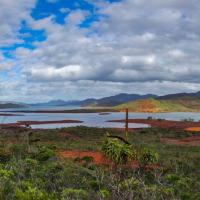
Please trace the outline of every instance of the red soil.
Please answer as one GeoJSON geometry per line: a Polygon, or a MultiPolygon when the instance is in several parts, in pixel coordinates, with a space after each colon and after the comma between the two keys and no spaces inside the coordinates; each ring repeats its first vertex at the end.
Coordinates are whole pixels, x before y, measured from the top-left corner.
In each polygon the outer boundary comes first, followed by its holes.
{"type": "Polygon", "coordinates": [[[200,127],[191,127],[184,129],[187,131],[196,132],[200,132],[200,127]]]}
{"type": "Polygon", "coordinates": [[[141,112],[151,112],[152,113],[160,111],[159,110],[153,103],[152,101],[146,100],[140,100],[138,103],[138,110],[141,112]]]}
{"type": "Polygon", "coordinates": [[[74,159],[78,157],[81,158],[88,156],[86,157],[92,157],[94,161],[94,163],[98,165],[110,163],[108,161],[101,152],[85,151],[59,151],[59,155],[64,158],[72,158],[74,159]]]}
{"type": "Polygon", "coordinates": [[[6,124],[0,124],[0,127],[5,128],[23,128],[17,123],[10,123],[6,124]]]}
{"type": "MultiPolygon", "coordinates": [[[[200,122],[188,122],[180,121],[164,120],[160,120],[162,121],[156,120],[140,119],[129,119],[128,123],[141,123],[150,125],[151,127],[158,128],[173,129],[180,130],[184,130],[191,127],[200,127],[200,122]]],[[[118,122],[125,123],[125,120],[112,120],[108,122],[118,122]]]]}
{"type": "MultiPolygon", "coordinates": [[[[58,153],[61,158],[71,158],[71,159],[87,157],[91,157],[93,158],[93,162],[98,165],[107,165],[116,166],[113,163],[106,158],[105,157],[101,152],[87,151],[68,151],[62,150],[58,152],[58,153]]],[[[126,167],[130,168],[135,169],[139,168],[139,165],[137,161],[133,161],[131,162],[130,162],[126,165],[124,165],[122,166],[126,167]]],[[[146,167],[146,170],[159,168],[161,166],[157,165],[150,165],[146,167]]]]}
{"type": "Polygon", "coordinates": [[[80,137],[79,137],[67,132],[62,133],[60,134],[65,138],[69,138],[75,140],[80,140],[80,137]]]}
{"type": "Polygon", "coordinates": [[[55,124],[70,123],[81,123],[84,121],[74,120],[59,120],[55,121],[18,121],[17,123],[21,125],[28,125],[26,124],[30,125],[34,125],[47,124],[55,124]]]}
{"type": "Polygon", "coordinates": [[[34,125],[49,124],[56,124],[71,123],[81,123],[84,121],[74,120],[59,120],[57,121],[19,121],[15,123],[1,124],[0,123],[0,127],[20,127],[28,125],[34,125]]]}
{"type": "Polygon", "coordinates": [[[200,136],[190,136],[192,137],[187,137],[183,139],[178,139],[166,138],[162,138],[161,141],[167,144],[182,145],[195,146],[199,146],[200,148],[200,136]]]}
{"type": "Polygon", "coordinates": [[[103,112],[101,113],[98,114],[100,115],[109,115],[111,113],[103,112]]]}
{"type": "Polygon", "coordinates": [[[0,116],[22,116],[24,115],[13,114],[1,113],[0,112],[0,116]]]}

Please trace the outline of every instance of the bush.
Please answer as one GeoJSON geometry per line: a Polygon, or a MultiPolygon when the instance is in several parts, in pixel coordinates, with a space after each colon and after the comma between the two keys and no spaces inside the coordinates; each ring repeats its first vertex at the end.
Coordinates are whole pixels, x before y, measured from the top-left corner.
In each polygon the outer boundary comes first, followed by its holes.
{"type": "Polygon", "coordinates": [[[108,190],[104,189],[100,190],[99,192],[101,199],[105,200],[108,199],[109,199],[110,194],[108,190]]]}
{"type": "Polygon", "coordinates": [[[16,189],[16,193],[15,194],[16,200],[50,200],[54,198],[52,198],[45,192],[43,192],[37,189],[38,188],[28,187],[29,188],[25,191],[20,190],[22,189],[16,189]]]}
{"type": "Polygon", "coordinates": [[[0,163],[5,163],[9,161],[11,157],[11,154],[10,153],[5,151],[5,150],[1,148],[0,151],[0,163]]]}
{"type": "Polygon", "coordinates": [[[27,152],[27,144],[14,144],[11,149],[13,156],[15,156],[17,158],[21,158],[26,156],[27,152]]]}
{"type": "Polygon", "coordinates": [[[64,190],[63,191],[61,196],[61,200],[87,200],[88,198],[88,192],[82,189],[76,189],[68,188],[64,190]]]}
{"type": "Polygon", "coordinates": [[[102,146],[102,150],[106,157],[111,160],[118,164],[124,164],[131,160],[131,159],[135,158],[135,156],[136,154],[131,145],[127,144],[126,144],[122,142],[117,139],[106,139],[102,146]]]}
{"type": "Polygon", "coordinates": [[[55,150],[49,147],[43,146],[39,148],[39,152],[36,154],[35,153],[35,158],[40,161],[46,161],[52,157],[56,156],[55,155],[55,150]]]}
{"type": "Polygon", "coordinates": [[[155,163],[158,161],[158,154],[152,150],[150,149],[145,148],[141,150],[140,151],[138,154],[138,159],[140,168],[145,168],[147,165],[155,163]]]}

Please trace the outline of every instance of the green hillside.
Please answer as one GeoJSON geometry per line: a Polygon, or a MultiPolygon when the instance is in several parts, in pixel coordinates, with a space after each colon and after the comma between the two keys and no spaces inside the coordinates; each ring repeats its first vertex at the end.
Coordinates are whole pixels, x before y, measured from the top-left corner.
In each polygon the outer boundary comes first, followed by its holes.
{"type": "Polygon", "coordinates": [[[170,100],[165,100],[165,101],[173,104],[175,103],[183,106],[194,111],[200,111],[200,99],[196,98],[190,98],[186,99],[182,99],[170,100]]]}
{"type": "Polygon", "coordinates": [[[200,111],[200,100],[195,99],[185,101],[183,100],[161,100],[151,99],[153,98],[150,99],[134,101],[133,101],[115,106],[114,109],[120,110],[124,110],[125,108],[129,108],[130,111],[135,112],[153,112],[151,113],[158,112],[190,112],[200,111]]]}

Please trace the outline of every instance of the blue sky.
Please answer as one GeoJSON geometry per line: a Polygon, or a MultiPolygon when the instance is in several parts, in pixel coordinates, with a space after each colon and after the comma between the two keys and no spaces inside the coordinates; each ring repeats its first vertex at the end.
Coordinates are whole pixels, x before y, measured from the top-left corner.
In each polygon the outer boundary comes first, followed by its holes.
{"type": "Polygon", "coordinates": [[[199,27],[200,7],[197,0],[186,1],[178,0],[171,0],[167,1],[157,0],[75,0],[21,0],[17,1],[11,0],[0,0],[0,7],[0,93],[0,100],[10,100],[30,102],[45,101],[53,99],[82,99],[90,97],[101,97],[123,92],[144,94],[148,93],[165,94],[176,92],[191,92],[200,90],[200,59],[198,53],[200,49],[199,27]]]}

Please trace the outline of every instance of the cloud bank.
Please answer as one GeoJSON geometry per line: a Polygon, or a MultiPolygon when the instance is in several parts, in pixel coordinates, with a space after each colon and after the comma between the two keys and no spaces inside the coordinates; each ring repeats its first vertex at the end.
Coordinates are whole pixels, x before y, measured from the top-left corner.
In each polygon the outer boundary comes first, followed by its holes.
{"type": "MultiPolygon", "coordinates": [[[[12,82],[13,87],[9,88],[0,87],[3,98],[16,98],[20,100],[37,101],[36,97],[43,100],[58,98],[70,99],[91,97],[100,97],[121,92],[138,93],[148,93],[165,94],[173,92],[196,91],[200,89],[200,59],[199,55],[200,45],[200,26],[199,22],[200,12],[200,5],[197,0],[186,1],[178,0],[163,1],[159,0],[124,0],[115,2],[103,1],[85,1],[92,9],[79,5],[72,9],[68,7],[68,3],[61,4],[58,12],[54,12],[37,19],[32,14],[34,8],[41,15],[34,0],[21,0],[20,4],[12,0],[2,0],[0,4],[0,19],[6,19],[11,16],[7,21],[0,21],[1,34],[0,39],[0,46],[4,47],[10,45],[19,43],[25,45],[20,45],[9,51],[10,56],[6,55],[3,49],[0,55],[0,71],[7,71],[7,75],[2,76],[2,86],[12,82]],[[27,46],[27,42],[19,31],[24,20],[31,33],[40,31],[44,32],[45,39],[41,41],[36,40],[31,42],[31,47],[27,46]],[[62,24],[56,19],[62,15],[62,24]],[[6,90],[6,95],[2,93],[6,90]]],[[[48,1],[52,5],[57,5],[60,1],[48,1]]]]}

